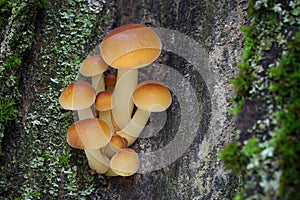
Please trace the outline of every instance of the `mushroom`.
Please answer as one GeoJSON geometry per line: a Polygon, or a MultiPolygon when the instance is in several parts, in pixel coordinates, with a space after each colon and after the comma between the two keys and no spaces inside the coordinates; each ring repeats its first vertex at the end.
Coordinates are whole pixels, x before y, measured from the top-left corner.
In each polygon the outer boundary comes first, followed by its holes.
{"type": "Polygon", "coordinates": [[[79,81],[71,84],[66,87],[62,92],[60,97],[59,98],[59,102],[61,106],[65,109],[70,110],[77,110],[79,119],[91,118],[95,117],[92,111],[90,106],[94,103],[96,97],[96,93],[94,88],[88,83],[83,81],[79,81]]]}
{"type": "Polygon", "coordinates": [[[113,175],[114,172],[116,175],[125,176],[130,176],[137,172],[139,167],[139,162],[137,153],[132,149],[128,148],[124,148],[115,153],[113,157],[111,158],[110,162],[110,166],[112,173],[109,171],[107,172],[110,172],[105,175],[113,175]]]}
{"type": "Polygon", "coordinates": [[[91,77],[91,81],[92,85],[95,89],[96,91],[96,95],[99,91],[103,91],[105,90],[105,86],[104,81],[103,72],[109,69],[109,66],[105,63],[100,55],[101,54],[95,54],[97,55],[90,56],[85,59],[82,64],[79,71],[82,75],[87,77],[91,77]]]}
{"type": "Polygon", "coordinates": [[[117,73],[111,73],[107,74],[104,78],[104,80],[107,92],[108,91],[113,92],[116,82],[117,77],[117,73]]]}
{"type": "Polygon", "coordinates": [[[138,68],[144,67],[150,64],[157,59],[161,51],[161,42],[157,34],[151,29],[143,25],[135,24],[128,24],[119,27],[113,30],[105,37],[100,46],[100,54],[105,62],[112,67],[118,69],[117,76],[117,81],[113,92],[116,100],[116,106],[112,110],[113,117],[119,129],[124,128],[129,123],[133,109],[132,94],[136,87],[138,82],[138,68]]]}
{"type": "Polygon", "coordinates": [[[110,141],[105,147],[101,148],[101,152],[109,158],[110,158],[117,152],[121,149],[127,147],[128,143],[127,139],[126,139],[119,135],[115,134],[113,134],[111,139],[110,141]]]}
{"type": "Polygon", "coordinates": [[[94,118],[87,118],[89,119],[84,119],[76,122],[72,124],[68,131],[67,136],[67,142],[71,147],[80,149],[84,149],[85,153],[87,157],[90,168],[94,170],[98,173],[105,173],[109,168],[109,159],[100,152],[99,148],[106,146],[110,142],[112,135],[112,131],[104,121],[100,119],[94,118]]]}
{"type": "Polygon", "coordinates": [[[111,129],[114,130],[112,121],[111,116],[111,109],[114,107],[115,103],[114,97],[112,93],[108,91],[102,91],[97,94],[95,102],[95,108],[98,112],[99,110],[99,118],[106,122],[111,129]]]}
{"type": "Polygon", "coordinates": [[[122,136],[128,140],[128,146],[132,145],[134,141],[135,141],[142,131],[149,118],[151,112],[160,112],[164,111],[171,105],[172,99],[170,92],[166,86],[159,82],[155,81],[145,81],[140,83],[136,89],[133,94],[133,99],[135,106],[136,104],[137,109],[132,119],[128,124],[128,125],[121,130],[116,133],[122,136]]]}

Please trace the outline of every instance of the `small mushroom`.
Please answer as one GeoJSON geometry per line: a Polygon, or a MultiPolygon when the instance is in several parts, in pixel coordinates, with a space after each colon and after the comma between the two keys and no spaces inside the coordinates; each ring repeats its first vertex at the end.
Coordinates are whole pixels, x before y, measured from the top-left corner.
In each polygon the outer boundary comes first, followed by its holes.
{"type": "Polygon", "coordinates": [[[113,134],[111,139],[110,141],[105,147],[101,148],[101,152],[109,158],[110,158],[117,152],[121,149],[127,147],[128,143],[127,139],[126,139],[119,135],[115,134],[113,134]]]}
{"type": "Polygon", "coordinates": [[[109,166],[110,162],[109,158],[108,158],[104,155],[103,155],[99,149],[84,149],[86,157],[87,157],[89,167],[94,170],[98,173],[102,174],[107,173],[107,172],[110,168],[109,166]]]}
{"type": "Polygon", "coordinates": [[[168,88],[161,83],[156,81],[145,81],[141,83],[136,89],[133,94],[133,100],[137,108],[137,109],[132,119],[128,124],[128,125],[121,130],[115,133],[120,135],[128,140],[128,146],[132,145],[144,128],[149,118],[151,112],[160,112],[164,111],[171,105],[172,99],[171,94],[168,88]]]}
{"type": "Polygon", "coordinates": [[[100,152],[100,148],[105,146],[109,143],[112,136],[112,131],[105,122],[99,119],[95,118],[90,118],[88,119],[84,119],[76,122],[72,124],[68,131],[67,136],[67,142],[71,147],[80,149],[84,149],[85,153],[87,157],[90,168],[94,170],[98,173],[105,173],[109,168],[109,159],[100,152]]]}
{"type": "Polygon", "coordinates": [[[94,117],[93,110],[92,112],[91,106],[94,102],[96,97],[96,93],[94,88],[88,83],[83,81],[79,81],[71,84],[66,87],[62,92],[59,98],[59,102],[61,106],[65,109],[70,110],[77,110],[78,115],[79,119],[92,118],[94,117]]]}
{"type": "Polygon", "coordinates": [[[117,73],[111,73],[107,74],[104,78],[104,80],[107,92],[108,91],[113,92],[116,82],[117,77],[117,73]]]}
{"type": "Polygon", "coordinates": [[[132,149],[128,148],[125,148],[120,150],[116,153],[114,155],[111,159],[110,162],[110,167],[112,171],[113,172],[117,175],[124,176],[130,176],[134,174],[138,171],[139,166],[139,162],[137,153],[132,149]]]}
{"type": "Polygon", "coordinates": [[[106,122],[111,129],[114,130],[114,129],[111,116],[111,111],[114,106],[115,106],[115,102],[114,97],[112,93],[108,91],[102,91],[97,94],[95,102],[95,108],[98,112],[99,110],[99,118],[106,122]]]}
{"type": "Polygon", "coordinates": [[[112,136],[112,131],[109,127],[103,120],[95,118],[87,118],[89,119],[84,119],[76,122],[71,125],[68,131],[67,136],[67,140],[68,144],[74,148],[85,149],[98,149],[105,146],[107,144],[108,144],[112,136]]]}
{"type": "Polygon", "coordinates": [[[150,64],[157,59],[161,51],[161,42],[157,34],[151,29],[143,25],[135,24],[128,24],[119,27],[113,30],[105,37],[100,46],[100,54],[105,62],[112,67],[118,69],[117,76],[117,81],[113,92],[116,100],[116,105],[112,111],[114,120],[118,127],[116,128],[122,129],[128,124],[131,119],[133,108],[132,94],[136,87],[138,82],[138,68],[144,67],[150,64]]]}
{"type": "Polygon", "coordinates": [[[95,89],[96,91],[96,95],[99,91],[103,91],[105,90],[105,86],[104,81],[103,72],[109,69],[109,66],[105,63],[100,55],[101,54],[95,54],[97,55],[90,56],[85,59],[82,64],[79,71],[82,75],[87,77],[91,77],[91,81],[92,85],[95,89]]]}

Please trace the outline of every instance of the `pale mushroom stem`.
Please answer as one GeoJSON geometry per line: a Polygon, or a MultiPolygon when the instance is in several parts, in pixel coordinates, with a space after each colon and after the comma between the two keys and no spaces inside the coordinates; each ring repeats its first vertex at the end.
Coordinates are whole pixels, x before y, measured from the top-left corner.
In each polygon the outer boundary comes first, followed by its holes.
{"type": "Polygon", "coordinates": [[[112,109],[112,113],[114,121],[118,127],[115,128],[120,129],[121,129],[125,127],[129,122],[131,120],[131,116],[134,106],[132,98],[132,95],[137,86],[138,82],[138,69],[118,69],[117,80],[114,90],[113,94],[114,94],[116,102],[116,106],[112,109]]]}
{"type": "Polygon", "coordinates": [[[106,122],[108,126],[109,126],[111,130],[115,130],[114,129],[111,116],[111,110],[106,110],[108,111],[99,111],[99,119],[101,119],[106,122]]]}
{"type": "Polygon", "coordinates": [[[89,118],[94,118],[94,114],[91,108],[92,107],[88,107],[88,108],[80,110],[77,110],[78,115],[79,119],[80,120],[81,120],[89,118]]]}
{"type": "Polygon", "coordinates": [[[102,174],[106,173],[109,169],[110,161],[107,157],[102,154],[99,149],[84,149],[86,156],[88,160],[88,164],[90,168],[94,170],[98,173],[102,174]]]}
{"type": "Polygon", "coordinates": [[[150,112],[139,109],[137,109],[132,119],[127,125],[126,127],[125,127],[121,130],[117,132],[115,132],[128,140],[128,146],[132,145],[139,136],[143,130],[150,116],[150,112]]]}
{"type": "Polygon", "coordinates": [[[94,88],[95,88],[96,92],[97,95],[100,91],[104,91],[105,89],[105,84],[103,75],[102,73],[96,76],[92,76],[91,79],[91,83],[94,88]]]}
{"type": "Polygon", "coordinates": [[[109,169],[105,174],[105,176],[111,176],[109,177],[116,176],[121,176],[119,175],[114,172],[113,172],[111,168],[109,168],[109,169]]]}

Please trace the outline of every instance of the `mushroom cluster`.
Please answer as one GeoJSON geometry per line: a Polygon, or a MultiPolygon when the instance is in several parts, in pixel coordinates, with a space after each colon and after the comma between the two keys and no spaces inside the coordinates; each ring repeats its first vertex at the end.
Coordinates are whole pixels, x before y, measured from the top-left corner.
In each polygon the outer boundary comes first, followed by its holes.
{"type": "Polygon", "coordinates": [[[172,99],[169,89],[161,83],[156,81],[145,81],[138,84],[138,68],[146,67],[157,59],[161,52],[161,41],[157,34],[150,28],[143,25],[135,24],[128,24],[119,27],[111,31],[103,40],[100,45],[100,53],[86,58],[83,62],[80,68],[80,74],[91,79],[90,83],[83,81],[78,81],[69,85],[63,90],[59,99],[60,104],[64,109],[77,111],[79,120],[72,124],[69,129],[67,135],[67,141],[70,146],[74,148],[83,149],[87,157],[89,166],[98,173],[104,174],[108,176],[130,176],[137,172],[139,167],[138,155],[130,146],[134,143],[141,133],[145,126],[149,118],[151,112],[160,112],[166,110],[171,104],[172,99]],[[108,70],[111,68],[115,70],[108,70]]]}

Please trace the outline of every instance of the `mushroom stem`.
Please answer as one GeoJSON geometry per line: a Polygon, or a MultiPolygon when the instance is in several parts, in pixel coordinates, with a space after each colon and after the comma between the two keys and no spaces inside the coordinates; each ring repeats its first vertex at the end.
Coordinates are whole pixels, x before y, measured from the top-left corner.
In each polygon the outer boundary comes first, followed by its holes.
{"type": "Polygon", "coordinates": [[[114,129],[111,117],[112,117],[111,114],[111,110],[106,110],[108,111],[99,111],[99,118],[106,122],[110,129],[113,130],[114,130],[114,129]]]}
{"type": "Polygon", "coordinates": [[[92,85],[95,89],[96,90],[96,94],[101,91],[104,91],[105,90],[105,86],[103,74],[102,72],[101,74],[94,76],[91,77],[91,81],[92,85]]]}
{"type": "Polygon", "coordinates": [[[114,90],[113,94],[114,94],[116,102],[116,106],[112,109],[112,114],[117,126],[118,126],[117,129],[121,129],[125,127],[129,122],[131,119],[131,115],[133,110],[134,104],[133,105],[132,95],[134,91],[137,86],[138,80],[138,70],[136,69],[130,69],[132,70],[124,69],[118,69],[117,80],[114,90]]]}
{"type": "Polygon", "coordinates": [[[111,176],[109,177],[117,176],[121,176],[117,174],[113,171],[112,170],[110,167],[109,169],[105,174],[105,176],[111,176]]]}
{"type": "Polygon", "coordinates": [[[79,120],[90,118],[94,118],[94,115],[92,110],[91,107],[86,108],[81,110],[77,110],[79,120]]]}
{"type": "Polygon", "coordinates": [[[132,145],[139,136],[143,130],[150,116],[150,112],[139,109],[137,109],[133,117],[126,127],[125,127],[121,130],[117,132],[115,132],[128,140],[128,146],[132,145]]]}
{"type": "Polygon", "coordinates": [[[90,168],[94,170],[98,173],[102,174],[106,173],[109,169],[110,161],[107,157],[102,154],[99,149],[84,149],[86,156],[88,160],[88,164],[90,168]]]}

